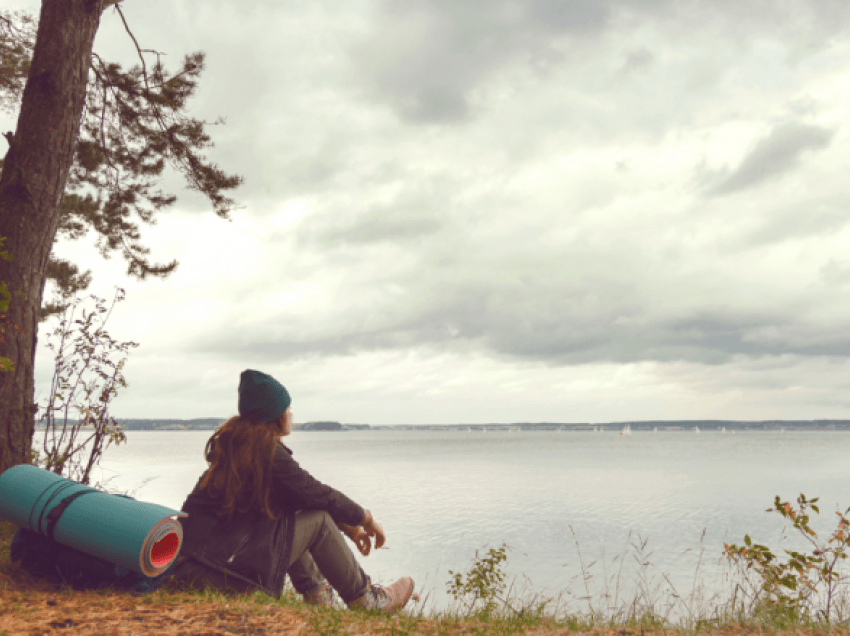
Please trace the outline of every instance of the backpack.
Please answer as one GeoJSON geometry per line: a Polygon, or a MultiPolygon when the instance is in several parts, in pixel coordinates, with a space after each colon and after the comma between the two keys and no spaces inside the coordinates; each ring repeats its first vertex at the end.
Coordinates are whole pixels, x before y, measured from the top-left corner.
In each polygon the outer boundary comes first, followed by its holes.
{"type": "Polygon", "coordinates": [[[162,586],[175,571],[178,561],[176,557],[165,571],[155,577],[150,577],[60,543],[49,537],[21,526],[15,534],[10,546],[10,555],[13,562],[20,561],[21,566],[35,576],[51,579],[60,578],[56,586],[57,591],[70,587],[76,590],[98,589],[112,585],[115,590],[127,591],[134,595],[143,595],[151,592],[162,586]]]}

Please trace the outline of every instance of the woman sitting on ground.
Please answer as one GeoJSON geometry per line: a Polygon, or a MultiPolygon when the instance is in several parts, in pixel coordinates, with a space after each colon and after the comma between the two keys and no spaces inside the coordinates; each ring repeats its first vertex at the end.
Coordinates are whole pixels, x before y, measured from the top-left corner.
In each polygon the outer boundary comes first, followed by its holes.
{"type": "Polygon", "coordinates": [[[308,603],[332,606],[334,588],[349,608],[377,609],[391,613],[406,605],[415,586],[411,578],[403,578],[386,588],[371,583],[342,537],[342,530],[366,557],[370,552],[372,536],[378,549],[384,545],[385,535],[370,513],[342,493],[316,480],[292,458],[292,451],[281,442],[292,430],[291,398],[285,388],[269,375],[248,369],[240,375],[238,414],[219,427],[206,444],[205,455],[210,464],[182,506],[189,518],[180,518],[183,529],[181,560],[171,581],[183,585],[193,583],[225,592],[250,594],[259,588],[273,598],[280,598],[286,574],[308,603]]]}

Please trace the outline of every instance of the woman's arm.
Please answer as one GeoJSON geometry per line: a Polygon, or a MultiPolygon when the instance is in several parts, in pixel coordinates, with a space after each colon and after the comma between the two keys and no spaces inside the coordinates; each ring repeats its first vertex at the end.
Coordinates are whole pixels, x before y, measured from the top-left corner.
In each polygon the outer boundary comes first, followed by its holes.
{"type": "MultiPolygon", "coordinates": [[[[370,524],[374,521],[371,514],[370,510],[366,510],[362,521],[356,525],[364,527],[368,524],[370,524]]],[[[353,530],[357,527],[342,523],[337,523],[338,528],[347,535],[350,535],[353,530]]]]}
{"type": "Polygon", "coordinates": [[[281,498],[294,510],[304,509],[323,510],[329,513],[334,521],[355,525],[365,516],[363,508],[342,493],[320,482],[299,466],[287,451],[286,447],[281,444],[276,449],[272,471],[272,496],[281,498]]]}
{"type": "Polygon", "coordinates": [[[363,519],[358,525],[365,527],[373,522],[373,519],[370,511],[364,508],[365,512],[363,519]]]}
{"type": "Polygon", "coordinates": [[[350,537],[352,532],[354,528],[354,526],[342,523],[336,523],[337,527],[345,534],[350,537]]]}

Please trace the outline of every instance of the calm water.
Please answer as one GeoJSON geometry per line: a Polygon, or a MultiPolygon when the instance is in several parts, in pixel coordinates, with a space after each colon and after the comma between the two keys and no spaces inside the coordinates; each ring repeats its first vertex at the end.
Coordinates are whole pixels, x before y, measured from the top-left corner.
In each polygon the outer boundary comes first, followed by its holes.
{"type": "MultiPolygon", "coordinates": [[[[630,536],[645,539],[652,572],[664,571],[683,596],[691,592],[702,546],[701,575],[711,591],[723,571],[720,557],[724,541],[742,543],[744,533],[773,548],[801,549],[807,545],[788,530],[779,514],[766,512],[776,495],[793,502],[802,491],[809,497],[820,496],[821,514],[811,525],[822,533],[835,527],[834,509],[850,507],[847,460],[850,432],[701,432],[634,432],[628,437],[613,432],[532,432],[356,431],[335,433],[295,433],[285,440],[299,463],[313,475],[372,511],[388,536],[386,547],[366,557],[354,552],[374,581],[387,584],[402,576],[414,577],[417,592],[431,595],[425,608],[446,609],[452,601],[446,590],[450,570],[467,572],[474,556],[506,542],[511,548],[503,571],[525,598],[538,591],[551,598],[569,590],[576,598],[585,594],[572,526],[586,567],[594,561],[590,593],[600,593],[604,578],[616,572],[630,536]]],[[[206,466],[202,450],[212,431],[126,432],[127,443],[108,447],[92,479],[111,491],[128,492],[138,499],[178,508],[206,466]]],[[[622,570],[621,595],[632,589],[636,560],[629,555],[622,570]]]]}

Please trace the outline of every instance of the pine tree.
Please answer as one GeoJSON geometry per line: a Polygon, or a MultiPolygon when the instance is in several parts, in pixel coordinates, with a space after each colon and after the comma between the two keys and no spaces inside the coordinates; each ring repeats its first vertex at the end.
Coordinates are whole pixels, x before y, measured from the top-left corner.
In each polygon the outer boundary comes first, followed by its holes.
{"type": "Polygon", "coordinates": [[[58,231],[72,240],[82,237],[90,226],[98,235],[98,250],[103,257],[119,249],[129,264],[127,273],[142,281],[149,275],[164,278],[174,271],[178,261],[156,266],[144,258],[150,251],[138,243],[140,236],[132,215],[154,225],[154,213],[173,204],[177,197],[153,190],[167,163],[183,175],[189,188],[206,195],[218,217],[227,218],[235,203],[222,192],[238,187],[243,178],[225,173],[201,154],[212,144],[206,128],[224,121],[204,122],[186,116],[185,107],[195,91],[205,58],[199,51],[186,56],[177,72],[169,74],[161,62],[162,53],[141,49],[116,0],[43,0],[36,31],[27,15],[0,11],[0,107],[11,108],[21,103],[16,130],[4,134],[9,144],[0,175],[0,237],[5,237],[10,260],[0,259],[0,279],[11,290],[8,310],[0,315],[0,358],[11,360],[12,370],[0,374],[0,471],[27,460],[32,439],[35,413],[33,368],[38,325],[51,315],[65,310],[69,297],[90,285],[91,271],[81,273],[75,264],[50,256],[58,231]],[[126,71],[91,51],[103,10],[112,6],[138,51],[140,64],[126,71]],[[42,304],[46,280],[54,280],[61,302],[42,304]]]}

